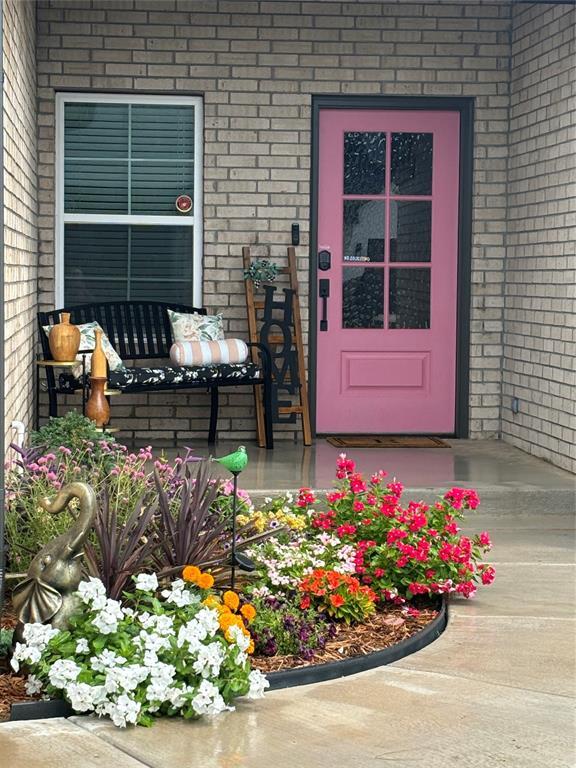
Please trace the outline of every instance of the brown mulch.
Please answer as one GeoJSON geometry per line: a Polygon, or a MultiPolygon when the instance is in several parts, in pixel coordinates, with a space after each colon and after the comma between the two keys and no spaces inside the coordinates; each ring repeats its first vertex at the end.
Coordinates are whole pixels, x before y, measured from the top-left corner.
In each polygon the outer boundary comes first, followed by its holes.
{"type": "Polygon", "coordinates": [[[251,657],[252,666],[266,673],[338,661],[379,651],[399,643],[420,631],[438,615],[438,609],[430,607],[422,607],[418,616],[410,616],[402,612],[401,607],[386,607],[385,609],[374,614],[369,621],[361,625],[349,626],[339,623],[336,637],[329,641],[324,649],[317,652],[312,660],[308,661],[296,656],[251,657]]]}
{"type": "MultiPolygon", "coordinates": [[[[365,624],[353,626],[342,624],[338,625],[337,634],[326,646],[323,650],[318,651],[312,660],[308,661],[296,656],[252,657],[251,662],[253,667],[267,673],[316,665],[368,654],[395,645],[420,631],[438,615],[438,609],[423,605],[417,616],[410,616],[402,612],[401,608],[391,606],[379,611],[365,624]]],[[[40,695],[28,696],[25,690],[25,677],[10,670],[6,660],[0,658],[0,722],[9,719],[11,703],[40,699],[40,695]]],[[[13,628],[16,624],[16,617],[7,608],[2,615],[0,622],[1,628],[13,628]]]]}

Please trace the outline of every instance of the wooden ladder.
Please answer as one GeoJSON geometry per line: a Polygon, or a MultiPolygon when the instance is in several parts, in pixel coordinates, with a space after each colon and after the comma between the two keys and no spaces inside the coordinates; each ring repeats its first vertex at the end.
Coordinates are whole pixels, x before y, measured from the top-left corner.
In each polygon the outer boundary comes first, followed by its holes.
{"type": "MultiPolygon", "coordinates": [[[[287,248],[288,267],[278,268],[278,273],[288,275],[290,287],[294,292],[293,301],[293,342],[297,355],[298,371],[300,382],[298,403],[287,406],[281,406],[277,409],[280,415],[300,414],[302,422],[303,441],[305,446],[310,446],[312,442],[306,373],[302,334],[301,315],[299,299],[295,248],[291,246],[287,248]]],[[[258,321],[258,311],[264,311],[264,300],[256,300],[254,296],[254,287],[251,280],[245,280],[249,335],[251,342],[259,342],[258,321]]],[[[263,405],[255,388],[255,403],[258,443],[260,447],[266,447],[263,405]]],[[[246,246],[242,248],[243,264],[245,270],[249,269],[251,261],[250,247],[246,246]]],[[[268,336],[267,343],[282,345],[284,341],[283,335],[273,336],[268,336]]]]}

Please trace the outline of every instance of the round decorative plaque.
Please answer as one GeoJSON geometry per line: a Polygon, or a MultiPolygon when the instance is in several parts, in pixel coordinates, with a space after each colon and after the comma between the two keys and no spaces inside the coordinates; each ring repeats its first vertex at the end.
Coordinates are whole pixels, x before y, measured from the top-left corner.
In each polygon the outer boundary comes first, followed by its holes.
{"type": "Polygon", "coordinates": [[[188,195],[181,195],[176,198],[175,204],[176,210],[180,213],[187,213],[191,212],[193,203],[192,198],[188,195]]]}

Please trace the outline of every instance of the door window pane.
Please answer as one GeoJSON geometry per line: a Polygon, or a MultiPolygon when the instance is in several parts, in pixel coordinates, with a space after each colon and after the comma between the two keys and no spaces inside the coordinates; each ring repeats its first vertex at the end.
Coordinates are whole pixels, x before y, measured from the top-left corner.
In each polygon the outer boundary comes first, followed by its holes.
{"type": "Polygon", "coordinates": [[[369,200],[365,201],[353,200],[344,200],[344,250],[343,257],[344,261],[378,262],[384,261],[384,231],[385,209],[383,201],[369,200]]]}
{"type": "Polygon", "coordinates": [[[389,301],[389,329],[430,329],[430,268],[395,268],[390,270],[389,301]]]}
{"type": "Polygon", "coordinates": [[[384,328],[384,321],[383,301],[384,297],[384,270],[379,268],[343,267],[343,289],[342,328],[384,328]]]}
{"type": "Polygon", "coordinates": [[[432,165],[433,135],[429,133],[393,133],[392,137],[391,160],[391,195],[432,195],[432,165]]]}
{"type": "Polygon", "coordinates": [[[65,228],[64,247],[64,272],[66,305],[115,300],[141,300],[174,301],[192,304],[193,258],[193,231],[191,227],[66,224],[65,228]]]}
{"type": "Polygon", "coordinates": [[[386,140],[386,134],[379,132],[347,132],[344,137],[344,194],[359,194],[382,194],[385,190],[386,140]]]}
{"type": "Polygon", "coordinates": [[[390,201],[390,261],[405,262],[429,262],[431,258],[431,201],[390,201]]]}

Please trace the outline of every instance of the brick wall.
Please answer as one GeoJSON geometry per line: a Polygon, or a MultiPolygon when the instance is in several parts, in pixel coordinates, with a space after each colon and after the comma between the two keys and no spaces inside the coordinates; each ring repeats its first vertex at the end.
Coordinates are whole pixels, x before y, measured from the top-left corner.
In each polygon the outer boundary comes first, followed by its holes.
{"type": "MultiPolygon", "coordinates": [[[[301,224],[302,244],[298,249],[300,286],[307,321],[311,94],[374,94],[474,96],[476,103],[470,395],[472,437],[490,437],[498,435],[501,376],[508,98],[509,94],[509,9],[508,4],[360,2],[232,2],[225,0],[91,0],[41,0],[38,4],[38,55],[40,215],[40,297],[43,307],[54,306],[54,92],[61,89],[203,94],[205,101],[205,212],[204,303],[224,311],[230,329],[244,334],[246,327],[241,260],[241,246],[252,243],[254,253],[280,261],[289,242],[291,222],[301,224]]],[[[207,429],[206,401],[199,392],[186,398],[180,395],[142,397],[113,403],[114,420],[143,439],[172,439],[177,428],[182,442],[207,429]]],[[[254,432],[250,393],[230,395],[233,403],[223,408],[220,429],[233,438],[251,438],[254,432]]]]}
{"type": "Polygon", "coordinates": [[[13,420],[21,420],[28,428],[32,418],[34,402],[34,343],[37,302],[37,173],[36,122],[35,11],[34,3],[21,0],[5,0],[3,4],[3,26],[4,30],[3,53],[4,86],[3,101],[4,186],[5,290],[4,294],[5,310],[5,397],[6,445],[15,436],[9,424],[13,420]]]}
{"type": "Polygon", "coordinates": [[[513,14],[511,78],[508,239],[505,294],[502,430],[503,438],[527,451],[568,469],[576,469],[575,359],[576,275],[575,271],[576,211],[576,8],[568,6],[544,6],[535,4],[515,8],[513,14]],[[511,408],[512,397],[519,397],[519,414],[513,414],[511,408]]]}

